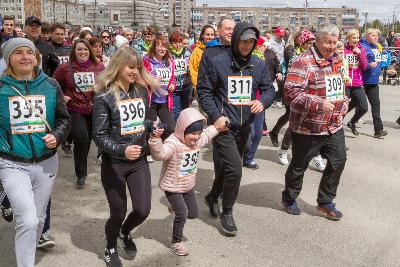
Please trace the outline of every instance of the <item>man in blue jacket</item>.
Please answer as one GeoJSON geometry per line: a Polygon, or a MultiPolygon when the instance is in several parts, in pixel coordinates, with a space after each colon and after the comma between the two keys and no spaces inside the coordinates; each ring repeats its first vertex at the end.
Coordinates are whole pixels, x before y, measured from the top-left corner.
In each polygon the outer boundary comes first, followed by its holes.
{"type": "Polygon", "coordinates": [[[250,132],[250,126],[254,119],[255,115],[271,105],[275,94],[265,62],[251,54],[255,48],[259,33],[257,28],[246,22],[240,22],[233,30],[231,48],[211,57],[203,58],[201,65],[204,63],[203,59],[207,60],[207,67],[199,69],[198,89],[200,105],[208,116],[210,122],[214,124],[219,130],[229,127],[229,131],[220,134],[212,141],[220,160],[220,167],[215,169],[215,177],[209,199],[213,204],[217,203],[219,196],[222,192],[222,212],[220,216],[223,232],[232,235],[236,235],[237,229],[232,212],[239,190],[242,173],[242,158],[250,132]],[[260,99],[256,100],[256,90],[260,91],[260,99]],[[230,120],[229,126],[225,125],[225,116],[230,120]]]}

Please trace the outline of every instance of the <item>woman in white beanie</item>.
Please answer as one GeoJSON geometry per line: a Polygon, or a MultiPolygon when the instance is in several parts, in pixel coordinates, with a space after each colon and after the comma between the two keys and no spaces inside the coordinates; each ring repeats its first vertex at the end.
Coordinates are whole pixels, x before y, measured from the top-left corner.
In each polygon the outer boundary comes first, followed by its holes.
{"type": "Polygon", "coordinates": [[[44,221],[46,217],[46,209],[58,169],[58,159],[56,153],[56,149],[66,138],[70,129],[70,117],[65,106],[64,99],[60,86],[54,79],[50,78],[37,67],[40,58],[35,46],[30,40],[23,38],[14,38],[6,42],[2,47],[6,68],[4,75],[0,77],[0,137],[0,179],[14,210],[16,222],[15,248],[17,265],[25,267],[34,267],[36,246],[42,231],[44,221]]]}
{"type": "Polygon", "coordinates": [[[116,38],[115,45],[117,49],[122,46],[124,46],[129,47],[129,43],[128,39],[120,35],[117,35],[116,38]]]}

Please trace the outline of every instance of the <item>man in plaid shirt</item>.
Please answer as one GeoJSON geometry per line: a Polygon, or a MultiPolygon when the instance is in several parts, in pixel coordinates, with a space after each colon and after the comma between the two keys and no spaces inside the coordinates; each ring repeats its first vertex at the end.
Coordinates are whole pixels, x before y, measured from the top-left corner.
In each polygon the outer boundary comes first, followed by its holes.
{"type": "Polygon", "coordinates": [[[342,120],[348,109],[348,100],[344,93],[344,83],[342,73],[343,64],[341,57],[335,53],[339,36],[339,30],[335,25],[325,24],[317,31],[315,44],[305,53],[296,60],[288,71],[285,87],[285,97],[290,106],[290,127],[292,139],[292,159],[285,175],[285,189],[282,194],[282,202],[289,214],[299,215],[301,211],[297,206],[296,200],[302,188],[304,174],[311,159],[319,153],[327,158],[328,162],[320,183],[317,200],[318,204],[317,209],[331,220],[341,220],[342,213],[336,209],[333,201],[346,160],[346,149],[342,120]]]}

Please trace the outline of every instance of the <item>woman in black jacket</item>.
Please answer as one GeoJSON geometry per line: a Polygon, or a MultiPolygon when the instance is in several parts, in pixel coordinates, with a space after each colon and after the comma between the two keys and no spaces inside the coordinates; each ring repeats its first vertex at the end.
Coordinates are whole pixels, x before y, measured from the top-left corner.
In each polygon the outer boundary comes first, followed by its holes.
{"type": "Polygon", "coordinates": [[[145,128],[146,122],[149,112],[149,93],[147,88],[156,88],[160,86],[144,68],[141,59],[133,49],[128,47],[120,47],[113,56],[107,68],[97,81],[96,88],[97,92],[94,101],[92,120],[94,141],[102,152],[101,180],[106,194],[110,209],[110,217],[105,226],[107,245],[104,258],[107,266],[122,266],[117,251],[117,239],[120,238],[124,245],[124,251],[132,257],[136,252],[136,246],[130,235],[130,231],[142,223],[147,217],[150,211],[151,203],[151,178],[148,163],[146,159],[148,134],[145,128]],[[126,185],[128,186],[132,202],[133,211],[125,218],[127,208],[126,185]]]}

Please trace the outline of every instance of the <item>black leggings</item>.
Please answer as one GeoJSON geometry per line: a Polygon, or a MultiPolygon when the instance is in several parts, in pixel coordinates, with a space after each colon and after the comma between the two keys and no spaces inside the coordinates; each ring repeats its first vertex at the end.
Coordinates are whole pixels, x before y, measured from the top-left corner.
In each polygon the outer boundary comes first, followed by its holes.
{"type": "Polygon", "coordinates": [[[163,124],[166,124],[166,127],[163,134],[162,133],[161,139],[164,140],[171,134],[174,132],[175,128],[175,124],[173,115],[172,111],[168,110],[168,104],[166,103],[161,104],[157,103],[151,103],[149,115],[149,119],[153,121],[157,121],[157,116],[163,124]]]}
{"type": "Polygon", "coordinates": [[[185,193],[178,193],[164,192],[173,209],[175,213],[175,217],[173,225],[173,232],[172,243],[177,243],[182,242],[184,226],[187,218],[194,219],[198,217],[198,209],[194,192],[193,189],[185,193]]]}
{"type": "Polygon", "coordinates": [[[149,215],[151,207],[151,177],[149,167],[147,162],[143,157],[133,162],[128,162],[112,163],[108,157],[104,157],[102,161],[101,172],[101,179],[109,205],[110,211],[110,217],[106,223],[105,230],[108,250],[117,246],[117,240],[120,229],[123,235],[129,234],[132,229],[140,225],[149,215]],[[127,203],[126,186],[127,184],[132,202],[133,211],[125,218],[127,210],[127,203]]]}
{"type": "Polygon", "coordinates": [[[74,145],[73,150],[76,176],[79,178],[87,176],[87,159],[89,152],[92,136],[91,137],[92,127],[92,122],[91,115],[83,115],[77,112],[68,111],[71,116],[72,122],[71,132],[70,135],[73,141],[74,145]]]}

